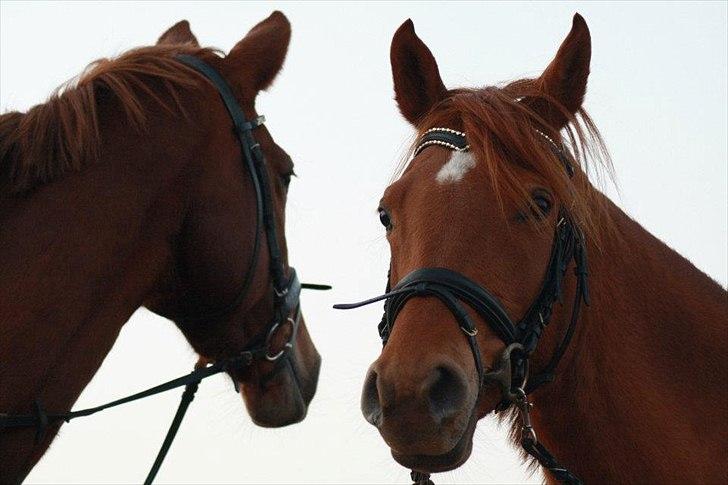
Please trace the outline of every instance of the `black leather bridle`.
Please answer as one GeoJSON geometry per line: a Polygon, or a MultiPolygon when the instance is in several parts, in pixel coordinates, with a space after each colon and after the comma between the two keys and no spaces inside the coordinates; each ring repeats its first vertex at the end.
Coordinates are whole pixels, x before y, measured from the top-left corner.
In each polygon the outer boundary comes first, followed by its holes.
{"type": "MultiPolygon", "coordinates": [[[[560,465],[537,439],[531,424],[529,394],[538,387],[554,379],[556,368],[572,337],[582,302],[588,305],[587,262],[583,235],[564,207],[559,210],[551,253],[540,292],[523,317],[517,322],[513,321],[500,301],[485,288],[460,273],[444,268],[419,268],[407,274],[393,288],[388,274],[386,292],[382,295],[358,303],[334,305],[338,309],[351,309],[384,300],[384,314],[378,328],[382,343],[386,345],[398,315],[408,301],[416,297],[437,297],[454,316],[466,338],[472,352],[480,383],[479,392],[490,385],[497,384],[502,391],[502,399],[496,410],[501,412],[514,403],[520,412],[522,423],[522,447],[562,482],[572,484],[582,483],[577,477],[560,465]],[[561,299],[565,274],[573,259],[575,263],[576,289],[569,326],[546,366],[537,375],[529,376],[529,360],[550,320],[554,303],[561,299]],[[486,371],[476,337],[478,330],[467,311],[465,305],[473,309],[507,346],[492,370],[486,371]]],[[[415,156],[428,146],[437,145],[456,151],[467,151],[469,147],[464,133],[447,128],[433,128],[424,133],[414,151],[415,156]]],[[[574,173],[574,168],[565,148],[557,144],[541,131],[537,130],[557,158],[562,162],[570,178],[574,173]]],[[[432,483],[427,473],[412,471],[412,480],[418,483],[432,483]]]]}
{"type": "MultiPolygon", "coordinates": [[[[286,268],[278,242],[275,217],[264,155],[252,132],[265,122],[263,115],[251,121],[247,120],[227,82],[214,68],[198,58],[188,55],[178,55],[176,59],[197,71],[210,81],[218,92],[233,122],[234,130],[242,151],[244,163],[254,188],[256,203],[256,230],[252,256],[240,292],[230,304],[214,312],[184,318],[182,323],[205,320],[211,321],[225,317],[237,309],[242,304],[252,285],[253,276],[258,260],[262,235],[265,230],[270,261],[269,269],[272,280],[273,304],[273,319],[264,331],[253,338],[243,350],[234,357],[197,368],[193,372],[138,393],[92,408],[62,413],[47,413],[38,399],[34,404],[34,413],[25,415],[13,415],[0,413],[0,429],[36,427],[36,443],[42,439],[49,425],[62,421],[68,422],[72,419],[91,415],[104,410],[180,387],[185,387],[180,404],[154,463],[144,483],[152,483],[175,437],[184,416],[202,380],[218,373],[230,371],[251,365],[254,361],[264,359],[270,362],[287,362],[300,393],[300,386],[295,366],[288,357],[294,345],[301,318],[300,297],[301,289],[328,290],[331,286],[315,284],[301,284],[293,267],[286,268]],[[271,344],[276,333],[287,324],[291,326],[290,336],[280,350],[273,351],[271,344]]],[[[269,375],[263,376],[261,380],[269,380],[282,366],[276,365],[269,375]]],[[[237,391],[237,382],[233,379],[237,391]]]]}

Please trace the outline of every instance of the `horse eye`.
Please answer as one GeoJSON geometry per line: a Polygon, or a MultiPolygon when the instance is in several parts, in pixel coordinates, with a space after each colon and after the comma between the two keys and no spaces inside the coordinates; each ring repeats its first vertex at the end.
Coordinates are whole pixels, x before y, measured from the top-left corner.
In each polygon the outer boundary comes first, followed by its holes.
{"type": "Polygon", "coordinates": [[[541,190],[534,192],[533,197],[533,201],[540,213],[536,214],[539,218],[546,216],[550,210],[552,206],[551,200],[546,192],[541,190]]]}
{"type": "Polygon", "coordinates": [[[387,231],[391,230],[392,226],[391,219],[389,215],[385,209],[381,208],[378,209],[379,218],[381,223],[387,230],[387,231]]]}

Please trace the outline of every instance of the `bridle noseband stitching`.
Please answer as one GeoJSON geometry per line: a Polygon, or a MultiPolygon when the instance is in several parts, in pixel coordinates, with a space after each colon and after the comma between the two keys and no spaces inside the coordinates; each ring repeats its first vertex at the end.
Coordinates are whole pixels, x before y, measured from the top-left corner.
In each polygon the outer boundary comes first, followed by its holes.
{"type": "MultiPolygon", "coordinates": [[[[444,268],[419,268],[406,275],[391,289],[389,273],[385,294],[359,303],[334,305],[338,309],[351,309],[384,300],[384,314],[377,329],[385,346],[398,314],[409,299],[416,297],[433,296],[439,299],[453,315],[467,339],[472,352],[480,383],[479,394],[488,383],[498,384],[502,393],[502,399],[495,411],[504,410],[512,404],[516,406],[521,417],[522,446],[560,481],[571,484],[582,483],[577,477],[560,465],[537,439],[530,420],[530,409],[532,405],[526,396],[541,385],[554,379],[554,372],[572,337],[582,301],[588,305],[587,266],[583,235],[563,206],[558,215],[551,253],[540,292],[521,320],[517,324],[511,320],[502,304],[486,289],[460,273],[444,268]],[[572,314],[567,331],[544,369],[538,375],[529,378],[529,359],[551,317],[553,304],[562,297],[563,279],[572,260],[575,262],[577,282],[572,314]],[[476,339],[477,329],[461,303],[468,305],[482,318],[506,345],[495,369],[486,372],[482,364],[479,346],[476,339]]],[[[447,128],[436,127],[425,131],[413,153],[414,157],[427,147],[433,145],[443,146],[456,151],[465,151],[469,149],[465,133],[447,128]]],[[[565,150],[541,131],[536,129],[562,164],[570,177],[574,175],[574,167],[565,150]]],[[[427,473],[413,472],[419,483],[432,483],[427,473]]]]}
{"type": "MultiPolygon", "coordinates": [[[[254,361],[263,359],[274,363],[287,360],[295,381],[299,382],[295,366],[289,359],[283,359],[294,346],[301,318],[300,299],[301,289],[322,290],[332,289],[329,285],[300,283],[294,269],[289,266],[289,277],[285,277],[286,272],[277,238],[274,214],[264,156],[260,146],[251,131],[263,125],[266,117],[260,116],[251,121],[247,120],[227,82],[215,69],[196,57],[184,54],[176,56],[177,60],[197,71],[211,82],[219,94],[234,124],[235,132],[243,154],[243,159],[253,184],[256,198],[256,231],[253,253],[241,290],[231,304],[217,311],[183,319],[185,323],[223,318],[238,308],[245,298],[251,285],[253,273],[258,260],[261,234],[265,229],[270,257],[270,271],[273,283],[274,305],[274,319],[262,333],[257,336],[236,356],[199,368],[188,374],[135,394],[92,408],[62,413],[46,413],[39,400],[35,401],[34,414],[20,415],[0,414],[0,429],[36,427],[36,443],[41,441],[49,424],[91,415],[104,410],[181,387],[185,387],[179,406],[161,447],[144,483],[152,483],[175,437],[184,416],[202,380],[220,373],[251,365],[254,361]],[[271,355],[270,344],[275,333],[285,323],[290,323],[292,327],[291,335],[280,351],[271,355]]],[[[260,378],[268,381],[281,366],[276,366],[271,373],[260,378]]]]}

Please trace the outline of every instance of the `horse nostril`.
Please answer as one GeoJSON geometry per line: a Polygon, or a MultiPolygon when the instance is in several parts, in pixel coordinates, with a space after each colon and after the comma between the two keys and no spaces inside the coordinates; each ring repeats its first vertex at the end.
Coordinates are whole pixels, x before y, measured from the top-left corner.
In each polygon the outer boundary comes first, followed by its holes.
{"type": "Polygon", "coordinates": [[[435,419],[440,422],[457,414],[462,406],[466,399],[467,387],[465,381],[457,371],[445,366],[438,366],[433,371],[431,377],[427,380],[431,383],[427,391],[427,395],[431,412],[435,419]]]}
{"type": "Polygon", "coordinates": [[[367,376],[362,394],[361,405],[362,412],[366,420],[371,424],[378,427],[381,423],[382,417],[382,409],[379,397],[378,384],[378,375],[374,370],[370,370],[367,376]]]}

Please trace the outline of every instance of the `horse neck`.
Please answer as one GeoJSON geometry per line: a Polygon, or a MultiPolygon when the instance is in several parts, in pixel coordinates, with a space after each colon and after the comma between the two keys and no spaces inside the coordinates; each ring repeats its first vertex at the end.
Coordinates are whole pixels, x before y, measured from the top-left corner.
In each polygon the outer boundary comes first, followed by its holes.
{"type": "MultiPolygon", "coordinates": [[[[724,405],[728,398],[724,381],[726,366],[726,292],[714,281],[627,216],[608,200],[608,210],[616,225],[616,234],[605,239],[600,248],[589,248],[591,305],[584,309],[573,341],[557,372],[557,379],[534,394],[535,419],[540,438],[562,463],[588,483],[611,482],[657,483],[702,481],[719,482],[726,467],[726,445],[728,441],[725,430],[728,414],[724,405]]],[[[567,303],[557,316],[562,328],[549,328],[544,351],[551,350],[572,309],[567,303]]]]}
{"type": "MultiPolygon", "coordinates": [[[[123,122],[104,122],[102,156],[99,162],[37,188],[28,197],[3,199],[0,209],[0,288],[2,303],[0,315],[0,412],[25,414],[31,412],[36,398],[49,413],[69,410],[109,352],[122,326],[145,299],[172,264],[172,241],[182,225],[186,190],[185,160],[191,160],[193,133],[178,137],[176,144],[157,119],[150,119],[148,133],[131,135],[123,122]]],[[[56,431],[56,426],[43,442],[33,446],[35,429],[4,431],[0,437],[1,482],[14,481],[27,472],[47,447],[56,431]]]]}

